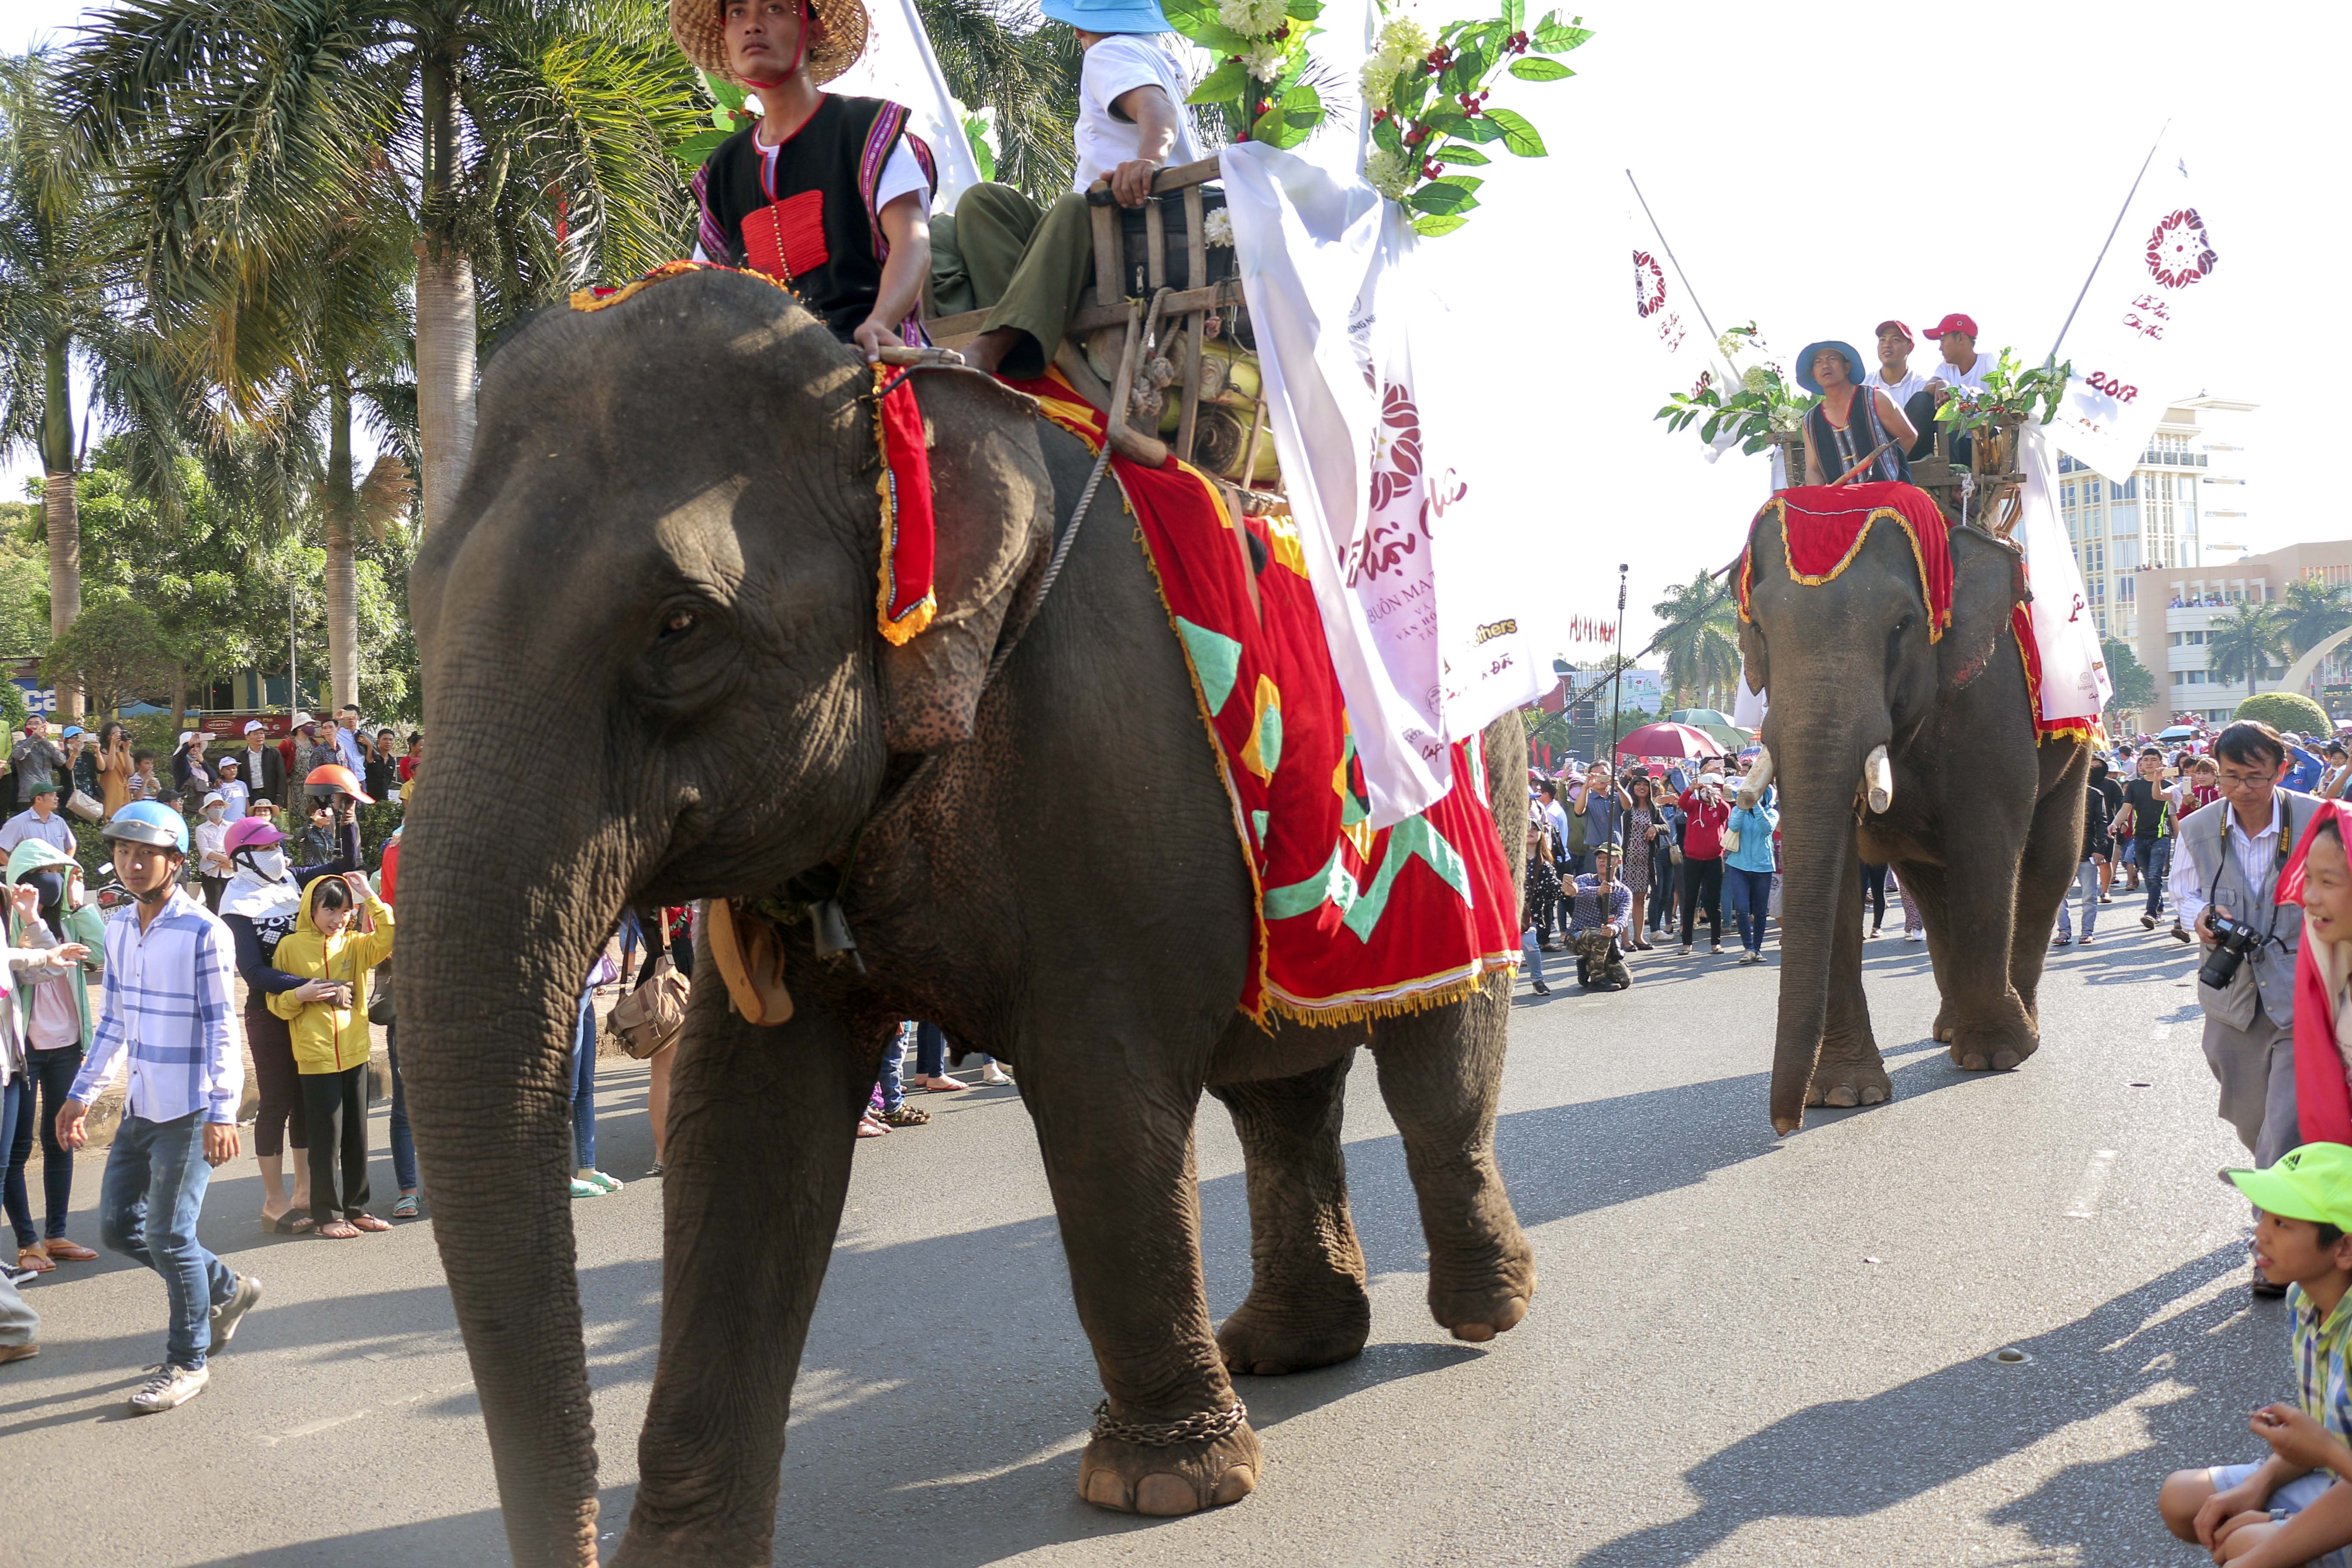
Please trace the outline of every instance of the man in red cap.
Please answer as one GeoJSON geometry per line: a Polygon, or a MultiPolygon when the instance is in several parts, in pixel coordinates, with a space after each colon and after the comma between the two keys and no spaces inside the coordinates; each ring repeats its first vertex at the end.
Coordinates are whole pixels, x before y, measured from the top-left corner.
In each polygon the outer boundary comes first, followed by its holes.
{"type": "Polygon", "coordinates": [[[1878,364],[1864,379],[1865,387],[1885,393],[1891,402],[1904,413],[1919,437],[1907,456],[1914,459],[1926,456],[1932,447],[1935,407],[1934,379],[1907,364],[1916,343],[1908,326],[1892,318],[1878,324],[1875,332],[1878,364]]]}
{"type": "Polygon", "coordinates": [[[1949,388],[1965,391],[1981,390],[1986,374],[1993,367],[1993,360],[1976,352],[1978,327],[1972,317],[1957,311],[1947,315],[1927,331],[1929,337],[1939,341],[1942,363],[1932,371],[1935,379],[1949,388]]]}

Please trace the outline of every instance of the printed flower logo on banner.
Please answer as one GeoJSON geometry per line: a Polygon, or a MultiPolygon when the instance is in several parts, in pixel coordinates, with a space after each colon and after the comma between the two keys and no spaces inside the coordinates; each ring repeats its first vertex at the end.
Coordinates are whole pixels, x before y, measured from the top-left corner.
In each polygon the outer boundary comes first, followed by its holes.
{"type": "Polygon", "coordinates": [[[2181,289],[2211,274],[2219,259],[2195,208],[2175,211],[2160,220],[2150,235],[2146,254],[2149,271],[2161,285],[2169,289],[2181,289]]]}
{"type": "Polygon", "coordinates": [[[1374,433],[1369,510],[1380,512],[1412,489],[1421,476],[1421,437],[1417,407],[1407,386],[1401,384],[1385,388],[1381,424],[1374,433]]]}
{"type": "Polygon", "coordinates": [[[1662,269],[1654,258],[1645,251],[1636,250],[1633,252],[1635,276],[1637,316],[1645,319],[1663,307],[1667,294],[1662,269]]]}

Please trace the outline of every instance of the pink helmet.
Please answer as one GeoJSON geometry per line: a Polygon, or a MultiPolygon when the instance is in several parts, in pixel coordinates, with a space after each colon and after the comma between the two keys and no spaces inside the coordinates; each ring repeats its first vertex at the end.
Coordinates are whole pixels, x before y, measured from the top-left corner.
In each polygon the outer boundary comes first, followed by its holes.
{"type": "Polygon", "coordinates": [[[224,839],[223,854],[233,857],[239,849],[246,847],[268,848],[283,841],[284,834],[267,817],[247,816],[240,819],[229,826],[224,839]]]}

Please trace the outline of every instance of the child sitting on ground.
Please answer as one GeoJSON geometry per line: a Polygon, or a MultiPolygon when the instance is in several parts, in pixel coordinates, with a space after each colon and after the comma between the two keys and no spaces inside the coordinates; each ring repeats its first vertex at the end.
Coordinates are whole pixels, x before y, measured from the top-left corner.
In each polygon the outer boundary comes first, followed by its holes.
{"type": "Polygon", "coordinates": [[[2347,1387],[2347,1342],[2352,1336],[2352,1147],[2311,1142],[2291,1151],[2268,1169],[2223,1173],[2258,1207],[2254,1266],[2285,1291],[2300,1407],[2275,1404],[2253,1414],[2251,1429],[2272,1446],[2272,1456],[2260,1462],[2175,1472],[2164,1481],[2158,1499],[2161,1517],[2176,1537],[2199,1543],[2229,1568],[2347,1568],[2341,1549],[2352,1543],[2352,1487],[2337,1483],[2352,1477],[2352,1387],[2347,1387]]]}

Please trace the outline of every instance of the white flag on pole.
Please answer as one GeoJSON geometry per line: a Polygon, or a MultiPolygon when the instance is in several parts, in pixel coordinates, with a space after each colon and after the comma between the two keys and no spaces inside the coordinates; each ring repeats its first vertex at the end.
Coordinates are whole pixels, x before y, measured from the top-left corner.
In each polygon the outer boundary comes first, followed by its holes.
{"type": "Polygon", "coordinates": [[[2013,533],[2025,555],[2028,583],[2033,597],[2029,611],[2042,665],[2042,721],[2095,719],[2113,694],[2113,680],[2105,668],[2100,638],[2086,603],[2082,574],[2057,504],[2056,456],[2047,428],[2029,423],[2022,430],[2018,450],[2024,479],[2020,490],[2021,518],[2013,533]]]}
{"type": "Polygon", "coordinates": [[[2075,369],[2049,434],[2059,447],[2112,481],[2128,482],[2170,400],[2196,388],[2196,371],[2180,352],[2185,334],[2212,292],[2219,255],[2194,198],[2188,164],[2168,142],[2158,147],[2121,218],[2114,241],[2096,270],[2060,349],[2075,369]]]}

